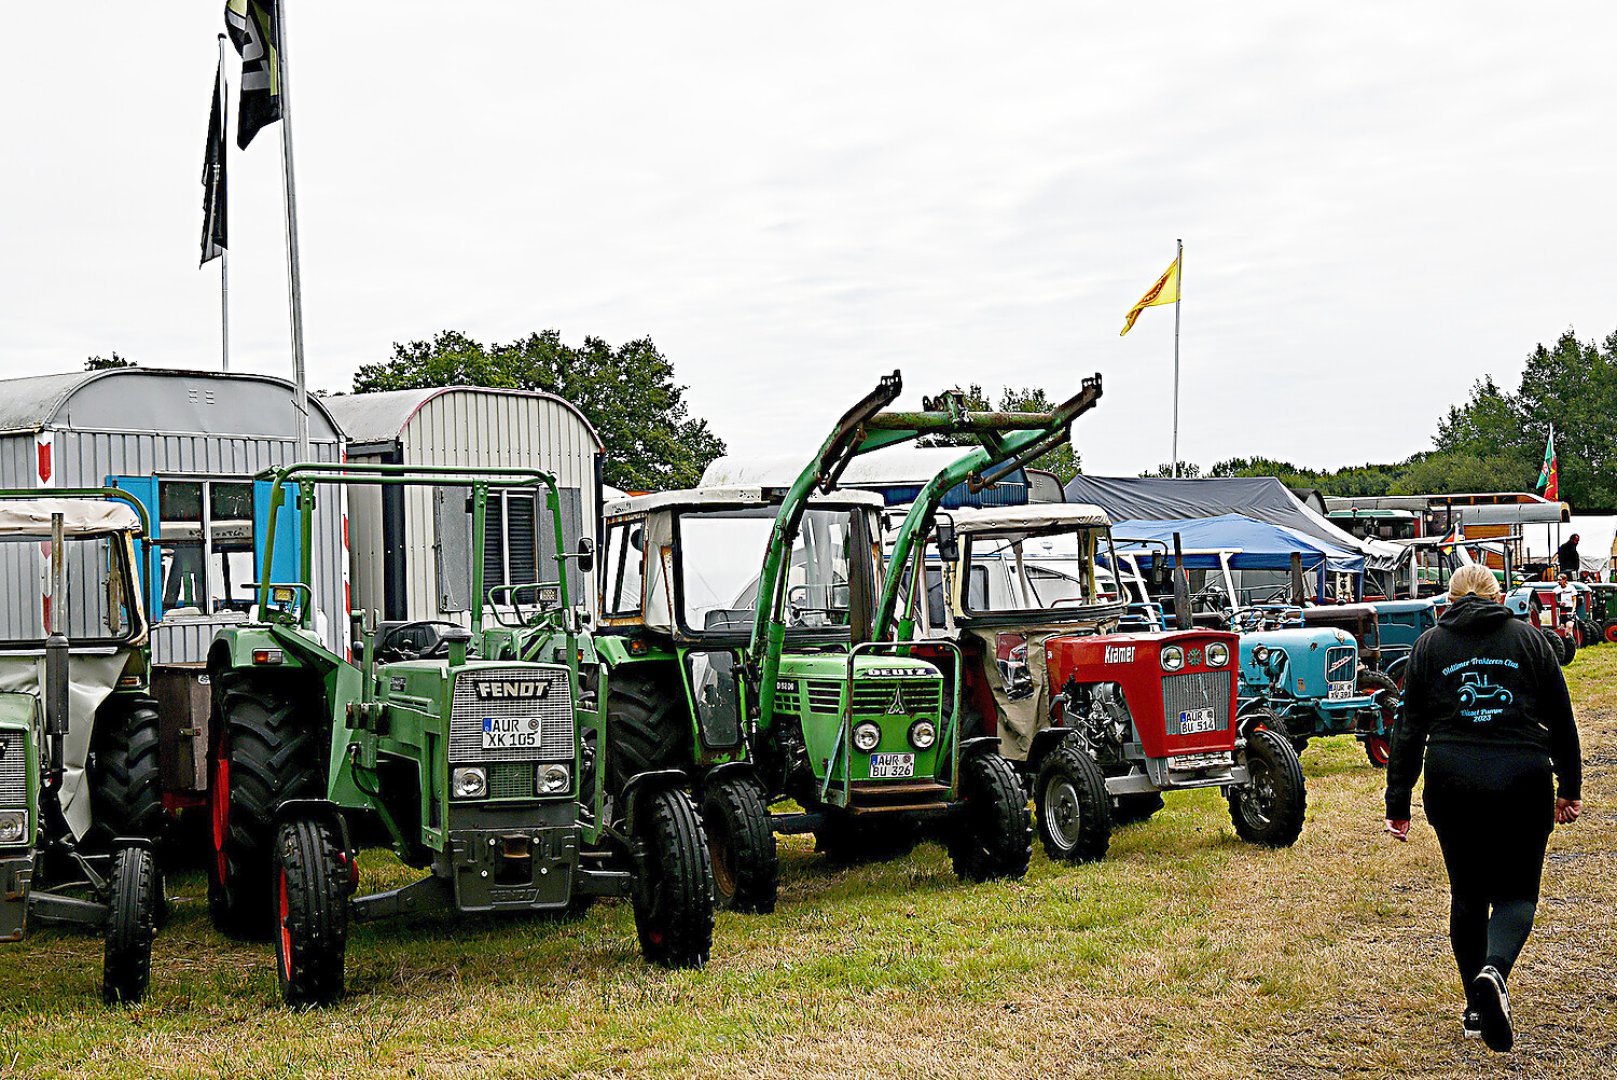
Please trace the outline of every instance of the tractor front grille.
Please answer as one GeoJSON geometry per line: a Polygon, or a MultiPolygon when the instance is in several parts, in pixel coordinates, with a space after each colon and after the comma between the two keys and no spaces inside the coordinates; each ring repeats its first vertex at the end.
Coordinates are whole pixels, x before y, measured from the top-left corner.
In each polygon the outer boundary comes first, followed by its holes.
{"type": "Polygon", "coordinates": [[[776,712],[795,715],[801,713],[801,694],[798,683],[794,680],[787,684],[777,684],[774,708],[776,712]]]}
{"type": "Polygon", "coordinates": [[[530,799],[536,796],[536,766],[529,762],[493,762],[487,766],[488,786],[488,799],[530,799]]]}
{"type": "MultiPolygon", "coordinates": [[[[566,670],[518,668],[466,671],[456,676],[453,691],[449,747],[450,761],[457,763],[570,760],[574,757],[575,721],[566,670]],[[537,734],[537,745],[529,746],[484,748],[485,719],[516,719],[523,730],[537,734]],[[479,687],[488,687],[483,696],[479,694],[479,687]],[[536,692],[536,684],[542,684],[542,692],[536,692]]],[[[529,786],[531,795],[532,774],[530,769],[529,786]]]]}
{"type": "Polygon", "coordinates": [[[1354,682],[1357,678],[1357,668],[1354,648],[1346,646],[1334,646],[1326,650],[1325,658],[1327,682],[1354,682]]]}
{"type": "Polygon", "coordinates": [[[1214,730],[1221,731],[1228,730],[1230,723],[1231,672],[1225,670],[1216,672],[1197,672],[1168,675],[1162,679],[1166,734],[1172,736],[1180,735],[1180,713],[1189,711],[1212,708],[1214,717],[1214,730]]]}
{"type": "Polygon", "coordinates": [[[842,683],[834,680],[808,680],[807,685],[807,702],[809,711],[816,713],[838,713],[841,707],[842,683]]]}
{"type": "Polygon", "coordinates": [[[940,708],[942,696],[941,680],[930,678],[909,678],[900,680],[888,679],[859,680],[854,683],[852,713],[858,716],[881,715],[915,715],[920,712],[936,718],[940,708]]]}
{"type": "Polygon", "coordinates": [[[28,800],[28,783],[25,736],[22,732],[0,732],[0,807],[15,809],[26,807],[28,800]]]}

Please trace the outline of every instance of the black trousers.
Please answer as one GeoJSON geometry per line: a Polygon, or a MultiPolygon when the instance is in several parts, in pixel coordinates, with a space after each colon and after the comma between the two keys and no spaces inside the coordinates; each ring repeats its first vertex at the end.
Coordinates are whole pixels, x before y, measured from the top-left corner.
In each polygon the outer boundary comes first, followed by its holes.
{"type": "Polygon", "coordinates": [[[1539,892],[1547,840],[1553,826],[1554,802],[1552,769],[1546,754],[1526,749],[1437,744],[1427,747],[1425,801],[1427,816],[1439,839],[1451,885],[1450,941],[1462,981],[1470,998],[1472,980],[1486,963],[1508,977],[1531,931],[1539,892]]]}

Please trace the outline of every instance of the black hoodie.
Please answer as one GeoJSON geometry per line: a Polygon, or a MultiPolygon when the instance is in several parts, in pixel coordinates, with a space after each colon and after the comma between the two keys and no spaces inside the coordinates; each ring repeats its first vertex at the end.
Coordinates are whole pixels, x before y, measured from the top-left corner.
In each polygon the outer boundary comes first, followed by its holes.
{"type": "Polygon", "coordinates": [[[1559,796],[1568,799],[1581,799],[1581,751],[1567,687],[1558,662],[1541,630],[1515,617],[1499,603],[1468,595],[1451,604],[1436,626],[1422,635],[1415,645],[1406,672],[1402,714],[1393,732],[1386,796],[1386,817],[1395,820],[1409,819],[1412,787],[1422,768],[1426,743],[1459,743],[1478,746],[1526,748],[1547,753],[1558,780],[1559,796]]]}

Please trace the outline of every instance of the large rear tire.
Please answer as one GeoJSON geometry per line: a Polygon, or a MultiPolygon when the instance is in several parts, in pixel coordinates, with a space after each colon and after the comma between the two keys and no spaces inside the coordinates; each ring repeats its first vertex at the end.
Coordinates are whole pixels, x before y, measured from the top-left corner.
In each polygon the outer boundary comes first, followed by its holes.
{"type": "Polygon", "coordinates": [[[1367,669],[1359,675],[1357,691],[1360,695],[1380,693],[1379,708],[1382,733],[1369,732],[1364,737],[1364,747],[1368,761],[1374,768],[1386,768],[1389,760],[1392,734],[1397,721],[1401,700],[1401,694],[1397,683],[1383,672],[1367,669]]]}
{"type": "Polygon", "coordinates": [[[712,867],[702,824],[688,795],[676,788],[661,788],[641,795],[634,836],[637,854],[632,896],[636,926],[642,952],[648,962],[672,968],[700,968],[710,956],[714,915],[712,867]]]}
{"type": "Polygon", "coordinates": [[[159,842],[165,838],[172,820],[163,806],[159,758],[160,718],[155,699],[143,696],[110,698],[97,713],[88,766],[92,814],[91,843],[101,848],[116,837],[144,838],[159,842]]]}
{"type": "Polygon", "coordinates": [[[712,860],[715,902],[722,908],[744,913],[766,914],[774,911],[778,894],[778,868],[777,845],[764,794],[757,781],[748,775],[730,775],[703,787],[700,812],[712,860]]]}
{"type": "Polygon", "coordinates": [[[163,900],[163,882],[151,850],[145,847],[123,846],[113,853],[110,880],[109,912],[104,935],[103,1000],[108,1004],[140,1002],[149,986],[152,950],[163,900]]]}
{"type": "MultiPolygon", "coordinates": [[[[1104,857],[1109,847],[1112,829],[1111,802],[1106,789],[1104,774],[1075,739],[1068,738],[1046,755],[1039,768],[1035,788],[1035,804],[1041,841],[1046,855],[1052,860],[1073,863],[1097,861],[1104,857]]],[[[1157,806],[1161,806],[1161,796],[1156,795],[1157,806]]]]}
{"type": "Polygon", "coordinates": [[[1306,810],[1306,788],[1300,762],[1288,741],[1270,729],[1256,729],[1247,734],[1245,756],[1250,778],[1248,784],[1228,787],[1226,795],[1235,831],[1244,841],[1270,847],[1287,847],[1295,843],[1302,831],[1306,810]]]}
{"type": "Polygon", "coordinates": [[[639,773],[663,769],[689,769],[691,762],[691,728],[682,693],[675,692],[649,668],[642,670],[632,667],[622,673],[613,672],[608,675],[607,730],[610,792],[622,792],[628,780],[639,773]]]}
{"type": "Polygon", "coordinates": [[[1015,771],[1003,757],[993,751],[974,754],[961,763],[959,789],[962,805],[956,808],[948,839],[948,848],[956,875],[963,880],[981,882],[1003,878],[1022,878],[1027,872],[1031,856],[1032,831],[1026,797],[1015,771]]]}
{"type": "Polygon", "coordinates": [[[279,806],[288,799],[323,796],[324,723],[310,712],[319,705],[282,681],[273,682],[256,673],[228,671],[214,675],[213,748],[210,754],[210,802],[212,857],[209,861],[209,911],[217,928],[230,936],[262,941],[275,930],[271,880],[275,853],[274,815],[279,806]]]}
{"type": "Polygon", "coordinates": [[[279,989],[284,1003],[294,1009],[328,1005],[343,997],[349,881],[346,859],[329,825],[313,818],[293,818],[280,828],[276,842],[274,888],[277,916],[275,939],[279,989]]]}
{"type": "Polygon", "coordinates": [[[1602,637],[1606,642],[1617,643],[1617,619],[1605,621],[1602,628],[1602,637]]]}

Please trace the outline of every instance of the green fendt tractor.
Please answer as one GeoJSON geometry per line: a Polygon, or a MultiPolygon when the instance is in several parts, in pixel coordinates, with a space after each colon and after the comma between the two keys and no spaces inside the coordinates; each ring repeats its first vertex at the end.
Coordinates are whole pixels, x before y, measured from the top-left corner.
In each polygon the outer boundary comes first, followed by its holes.
{"type": "Polygon", "coordinates": [[[1025,874],[1032,848],[1026,800],[993,739],[961,739],[953,703],[959,696],[933,663],[902,656],[893,645],[872,639],[872,617],[881,579],[881,497],[838,487],[852,458],[928,434],[973,434],[993,442],[1000,432],[1049,428],[1058,440],[1083,406],[1076,400],[1049,414],[970,413],[959,394],[943,394],[920,412],[884,412],[902,388],[896,372],[844,416],[819,451],[789,486],[714,487],[624,499],[607,506],[600,618],[595,644],[600,660],[597,685],[617,747],[608,782],[617,785],[637,771],[681,769],[691,777],[709,837],[718,900],[737,911],[770,911],[777,897],[776,833],[813,833],[820,850],[839,860],[890,854],[926,836],[946,843],[959,876],[978,881],[1025,874]],[[770,812],[785,797],[800,809],[770,812]]]}
{"type": "Polygon", "coordinates": [[[709,954],[713,921],[711,869],[703,829],[677,771],[630,774],[610,803],[597,775],[611,748],[603,714],[579,694],[579,657],[592,653],[567,594],[566,559],[593,570],[593,545],[565,553],[555,479],[536,470],[304,464],[272,471],[265,565],[272,565],[276,520],[292,491],[301,522],[300,581],[260,583],[257,621],[220,631],[209,652],[216,739],[211,752],[214,854],[210,869],[210,906],[220,927],[239,933],[274,933],[282,996],[290,1004],[322,1004],[341,996],[348,921],[433,910],[506,913],[581,910],[596,896],[631,896],[643,955],[668,966],[700,966],[709,954]],[[314,631],[310,532],[317,487],[355,484],[436,486],[469,491],[473,628],[483,627],[485,515],[490,489],[527,489],[542,494],[557,551],[555,646],[544,661],[476,659],[473,632],[454,623],[416,622],[381,627],[356,614],[352,660],[331,650],[314,631]],[[400,859],[431,874],[399,889],[357,897],[356,840],[379,830],[400,859]]]}
{"type": "Polygon", "coordinates": [[[149,984],[152,946],[163,906],[162,881],[151,846],[163,820],[157,770],[157,713],[147,693],[148,630],[135,573],[137,540],[149,531],[143,509],[121,491],[0,491],[0,568],[7,602],[0,611],[0,858],[0,942],[21,941],[30,922],[100,931],[104,939],[103,996],[108,1003],[138,1001],[149,984]]]}

